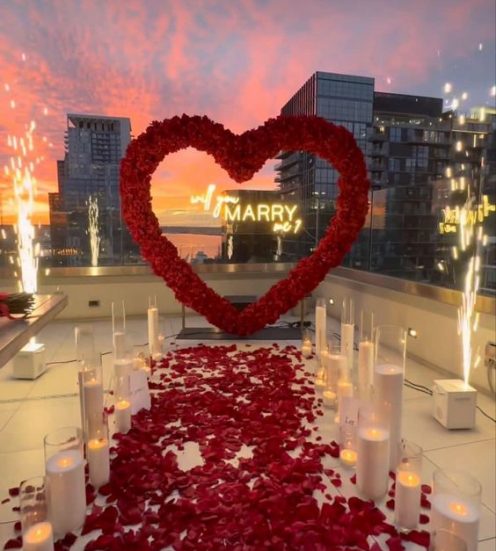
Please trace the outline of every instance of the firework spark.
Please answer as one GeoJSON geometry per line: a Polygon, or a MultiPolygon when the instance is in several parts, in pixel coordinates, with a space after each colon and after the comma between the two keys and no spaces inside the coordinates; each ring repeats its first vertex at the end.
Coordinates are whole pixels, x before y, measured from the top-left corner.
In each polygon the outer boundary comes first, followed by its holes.
{"type": "Polygon", "coordinates": [[[98,266],[98,262],[101,238],[99,234],[99,210],[97,197],[90,195],[88,199],[88,232],[90,240],[91,264],[94,267],[98,266]]]}

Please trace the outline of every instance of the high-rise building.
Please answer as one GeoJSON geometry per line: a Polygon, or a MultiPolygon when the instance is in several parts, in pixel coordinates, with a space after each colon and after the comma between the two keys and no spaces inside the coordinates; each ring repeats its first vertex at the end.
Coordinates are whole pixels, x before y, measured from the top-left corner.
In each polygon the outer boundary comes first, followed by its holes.
{"type": "Polygon", "coordinates": [[[90,202],[97,207],[92,214],[98,213],[95,222],[99,237],[98,255],[100,264],[118,264],[136,262],[138,258],[137,248],[133,243],[121,215],[119,187],[119,166],[131,138],[131,126],[128,118],[75,114],[68,114],[65,141],[65,159],[57,162],[58,184],[58,193],[50,194],[49,201],[53,259],[53,265],[89,265],[91,256],[89,218],[90,202]]]}
{"type": "MultiPolygon", "coordinates": [[[[375,92],[373,78],[316,72],[296,93],[280,111],[283,116],[314,114],[347,128],[353,133],[366,158],[371,184],[372,215],[345,261],[345,265],[423,281],[439,281],[447,277],[439,273],[439,236],[437,232],[439,211],[433,208],[434,183],[447,178],[456,178],[483,187],[480,192],[493,194],[488,188],[494,189],[495,167],[496,118],[488,108],[462,117],[451,111],[443,112],[443,99],[412,95],[375,92]],[[482,157],[486,163],[485,175],[480,173],[482,157]]],[[[281,191],[292,195],[300,204],[304,219],[306,239],[284,240],[284,250],[294,250],[295,258],[310,253],[323,234],[335,210],[335,199],[338,193],[336,171],[325,162],[304,152],[282,152],[276,165],[277,177],[281,191]]]]}

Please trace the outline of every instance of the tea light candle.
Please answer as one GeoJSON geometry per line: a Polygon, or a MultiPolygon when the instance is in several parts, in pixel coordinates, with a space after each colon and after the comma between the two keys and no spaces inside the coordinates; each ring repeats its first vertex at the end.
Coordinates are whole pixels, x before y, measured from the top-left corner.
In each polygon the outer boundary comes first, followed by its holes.
{"type": "Polygon", "coordinates": [[[324,406],[328,408],[332,408],[335,407],[336,403],[336,393],[331,390],[327,389],[323,392],[323,402],[324,406]]]}
{"type": "Polygon", "coordinates": [[[96,438],[88,441],[86,453],[89,469],[89,479],[92,485],[97,488],[105,484],[109,481],[110,473],[110,466],[109,443],[107,438],[96,438]]]}
{"type": "Polygon", "coordinates": [[[390,423],[390,451],[389,468],[395,471],[399,460],[402,426],[402,399],[404,376],[404,372],[401,366],[390,364],[381,364],[375,366],[374,383],[375,390],[378,399],[387,405],[390,423]]]}
{"type": "Polygon", "coordinates": [[[54,549],[53,532],[51,522],[39,522],[34,524],[27,529],[23,535],[23,551],[53,551],[54,549]]]}
{"type": "Polygon", "coordinates": [[[348,361],[348,367],[351,369],[353,365],[353,357],[354,335],[354,324],[348,323],[341,323],[341,350],[342,354],[346,356],[348,361]]]}
{"type": "Polygon", "coordinates": [[[115,405],[115,415],[116,431],[122,433],[126,433],[130,430],[131,426],[131,403],[127,400],[119,400],[115,405]]]}
{"type": "Polygon", "coordinates": [[[369,499],[380,499],[387,493],[388,487],[389,459],[389,432],[381,428],[359,428],[357,436],[357,461],[356,478],[357,486],[363,495],[369,499]]]}
{"type": "Polygon", "coordinates": [[[364,398],[368,396],[371,387],[373,383],[374,347],[374,343],[370,341],[363,341],[359,343],[358,364],[358,383],[361,393],[365,393],[364,398]]]}
{"type": "Polygon", "coordinates": [[[457,496],[446,494],[434,494],[431,499],[431,528],[436,531],[443,529],[452,532],[460,538],[464,540],[467,546],[467,551],[476,551],[477,547],[480,516],[479,512],[475,506],[457,496]]]}
{"type": "Polygon", "coordinates": [[[152,306],[148,308],[148,343],[150,356],[155,357],[159,352],[159,346],[158,339],[159,333],[158,310],[156,306],[152,306]]]}
{"type": "Polygon", "coordinates": [[[340,460],[343,465],[350,468],[355,466],[357,461],[357,452],[353,450],[349,449],[342,449],[340,452],[340,460]]]}
{"type": "Polygon", "coordinates": [[[421,479],[415,472],[403,471],[398,471],[396,476],[395,493],[395,521],[401,528],[410,529],[416,528],[418,523],[420,512],[421,486],[421,479]]]}
{"type": "Polygon", "coordinates": [[[61,536],[78,529],[83,525],[86,513],[86,502],[84,468],[84,461],[80,450],[71,449],[58,452],[48,459],[46,466],[46,473],[49,490],[48,495],[48,503],[49,517],[52,523],[55,534],[61,536]]]}

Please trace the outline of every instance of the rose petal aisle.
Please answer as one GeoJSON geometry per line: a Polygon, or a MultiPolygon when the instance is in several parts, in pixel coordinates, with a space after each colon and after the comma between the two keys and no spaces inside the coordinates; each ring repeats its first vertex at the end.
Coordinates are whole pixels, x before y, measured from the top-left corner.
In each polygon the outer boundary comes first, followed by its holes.
{"type": "MultiPolygon", "coordinates": [[[[380,549],[369,536],[387,533],[389,549],[403,549],[401,539],[394,528],[385,521],[385,516],[373,503],[354,498],[347,499],[338,494],[341,476],[329,466],[340,453],[335,442],[323,442],[315,422],[323,413],[315,397],[311,374],[305,370],[300,351],[293,347],[281,348],[274,344],[270,347],[200,346],[179,349],[168,354],[154,371],[151,384],[153,398],[151,410],[141,412],[134,417],[132,430],[126,435],[116,434],[116,445],[112,448],[111,481],[100,489],[97,496],[90,485],[87,492],[92,504],[80,537],[85,537],[85,550],[224,550],[292,549],[311,550],[380,549]],[[188,456],[193,448],[197,450],[194,468],[181,470],[181,456],[188,456]]],[[[56,545],[56,549],[70,549],[76,538],[70,535],[56,545]]],[[[403,536],[427,544],[424,532],[403,536]]]]}

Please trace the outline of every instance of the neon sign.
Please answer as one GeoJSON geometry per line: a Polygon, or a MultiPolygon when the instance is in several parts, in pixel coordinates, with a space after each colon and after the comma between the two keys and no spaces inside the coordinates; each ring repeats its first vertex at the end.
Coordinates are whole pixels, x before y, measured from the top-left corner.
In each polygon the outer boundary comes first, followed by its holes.
{"type": "Polygon", "coordinates": [[[458,206],[452,208],[448,206],[441,210],[442,216],[442,220],[439,224],[439,230],[440,234],[457,233],[457,228],[462,221],[464,225],[474,226],[478,223],[482,223],[491,213],[496,211],[496,204],[489,203],[488,195],[483,195],[482,202],[478,204],[473,208],[463,213],[461,208],[458,206]],[[461,219],[466,216],[466,220],[461,219]]]}
{"type": "Polygon", "coordinates": [[[228,195],[224,193],[215,195],[216,185],[211,183],[204,194],[194,195],[190,198],[191,204],[202,204],[205,211],[211,211],[213,217],[216,218],[222,217],[227,223],[242,222],[266,222],[272,224],[272,231],[275,233],[298,233],[302,227],[302,220],[298,216],[298,204],[293,204],[281,202],[267,203],[263,202],[254,204],[250,203],[241,203],[239,197],[228,195]]]}

